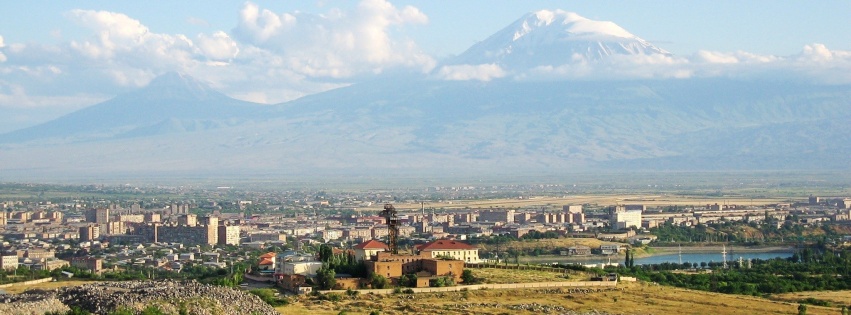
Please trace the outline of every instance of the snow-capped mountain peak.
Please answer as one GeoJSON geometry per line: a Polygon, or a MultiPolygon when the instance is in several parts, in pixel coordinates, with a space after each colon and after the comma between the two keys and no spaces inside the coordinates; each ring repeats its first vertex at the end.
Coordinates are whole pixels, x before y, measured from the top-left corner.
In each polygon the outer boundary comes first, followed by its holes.
{"type": "Polygon", "coordinates": [[[596,21],[581,16],[573,12],[569,12],[561,10],[542,10],[530,13],[520,20],[522,22],[514,37],[515,41],[534,30],[542,28],[554,28],[547,31],[564,32],[579,37],[602,37],[607,36],[625,38],[637,38],[635,36],[613,22],[607,21],[596,21]]]}
{"type": "Polygon", "coordinates": [[[562,10],[541,10],[527,14],[485,40],[476,44],[459,56],[448,62],[448,64],[497,64],[506,69],[522,70],[539,66],[555,66],[572,63],[578,60],[597,61],[606,59],[613,55],[645,55],[658,54],[671,55],[667,52],[634,35],[613,22],[592,20],[575,13],[562,10]]]}

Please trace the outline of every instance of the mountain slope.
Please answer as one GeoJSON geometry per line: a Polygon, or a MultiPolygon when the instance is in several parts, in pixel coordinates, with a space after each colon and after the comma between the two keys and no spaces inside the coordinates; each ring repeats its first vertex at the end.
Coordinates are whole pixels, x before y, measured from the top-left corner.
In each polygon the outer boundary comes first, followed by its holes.
{"type": "MultiPolygon", "coordinates": [[[[166,74],[147,87],[38,126],[0,136],[0,176],[22,178],[37,176],[338,176],[366,175],[399,176],[475,176],[479,174],[556,174],[574,171],[615,169],[620,170],[850,170],[851,140],[845,123],[851,116],[851,85],[826,85],[790,80],[712,78],[714,79],[531,81],[497,79],[490,81],[446,81],[413,77],[382,78],[305,97],[270,107],[234,100],[184,75],[166,74]]],[[[612,23],[592,21],[563,11],[542,11],[524,17],[456,58],[453,62],[490,63],[521,70],[545,64],[618,56],[668,55],[612,23]]]]}
{"type": "Polygon", "coordinates": [[[18,143],[27,141],[52,139],[60,142],[69,141],[83,141],[116,137],[138,136],[212,128],[217,126],[234,124],[234,120],[252,119],[259,116],[264,107],[258,104],[233,99],[210,88],[205,84],[187,75],[171,72],[158,77],[151,82],[147,87],[128,93],[36,126],[0,135],[0,143],[18,143]],[[166,123],[171,124],[170,128],[161,128],[166,123]]]}

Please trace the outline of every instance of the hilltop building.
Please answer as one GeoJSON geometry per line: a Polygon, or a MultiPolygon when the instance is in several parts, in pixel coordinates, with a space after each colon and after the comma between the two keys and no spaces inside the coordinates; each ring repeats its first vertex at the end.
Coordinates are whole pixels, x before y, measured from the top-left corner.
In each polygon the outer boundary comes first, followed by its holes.
{"type": "Polygon", "coordinates": [[[370,260],[376,256],[380,252],[384,252],[389,251],[389,246],[382,242],[375,240],[369,240],[360,244],[359,244],[354,247],[355,257],[358,261],[363,261],[370,260]]]}
{"type": "Polygon", "coordinates": [[[478,248],[462,242],[451,240],[438,240],[432,242],[420,245],[416,247],[418,253],[425,255],[431,258],[450,257],[457,260],[468,263],[479,263],[478,248]]]}

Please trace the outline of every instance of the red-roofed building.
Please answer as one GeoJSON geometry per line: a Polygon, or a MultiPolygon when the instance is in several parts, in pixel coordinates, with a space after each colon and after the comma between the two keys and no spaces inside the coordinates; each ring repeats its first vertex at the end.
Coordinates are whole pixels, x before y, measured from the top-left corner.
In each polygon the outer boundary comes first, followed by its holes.
{"type": "Polygon", "coordinates": [[[274,252],[269,252],[258,257],[259,258],[258,269],[260,273],[273,273],[275,269],[275,263],[277,254],[274,252]]]}
{"type": "Polygon", "coordinates": [[[469,263],[478,263],[479,261],[478,248],[462,242],[454,240],[438,240],[432,242],[420,245],[416,247],[417,250],[420,255],[428,256],[433,258],[444,257],[449,257],[469,263]]]}
{"type": "Polygon", "coordinates": [[[354,250],[356,259],[360,261],[369,260],[379,252],[389,251],[389,246],[382,242],[372,239],[374,240],[369,240],[354,247],[354,250]]]}

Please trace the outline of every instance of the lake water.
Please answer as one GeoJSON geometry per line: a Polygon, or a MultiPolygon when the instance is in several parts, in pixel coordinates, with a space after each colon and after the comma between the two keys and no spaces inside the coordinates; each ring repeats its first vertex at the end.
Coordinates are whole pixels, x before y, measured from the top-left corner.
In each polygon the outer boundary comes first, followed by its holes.
{"type": "MultiPolygon", "coordinates": [[[[615,263],[624,264],[624,255],[604,257],[599,256],[579,257],[556,256],[552,260],[548,259],[533,262],[535,263],[573,263],[586,264],[615,263]]],[[[783,252],[744,252],[740,253],[733,251],[732,253],[728,251],[727,258],[729,262],[737,262],[740,256],[745,262],[749,259],[760,259],[765,260],[775,258],[787,258],[792,256],[793,251],[783,252]]],[[[682,253],[682,262],[696,263],[707,262],[722,262],[722,255],[720,251],[709,253],[682,253]]],[[[658,264],[666,262],[675,263],[679,263],[679,257],[677,253],[660,255],[640,258],[635,259],[635,265],[654,264],[658,264]]]]}
{"type": "MultiPolygon", "coordinates": [[[[776,258],[787,258],[792,256],[793,252],[764,252],[760,253],[748,252],[739,254],[734,252],[732,254],[728,252],[727,257],[728,262],[732,261],[737,262],[740,256],[745,261],[752,259],[760,259],[764,260],[776,258]]],[[[721,253],[682,253],[682,262],[698,263],[705,262],[720,262],[724,259],[721,253]]],[[[668,254],[664,255],[661,255],[634,259],[636,265],[654,264],[658,264],[666,262],[673,263],[679,263],[680,259],[678,254],[668,254]]]]}

